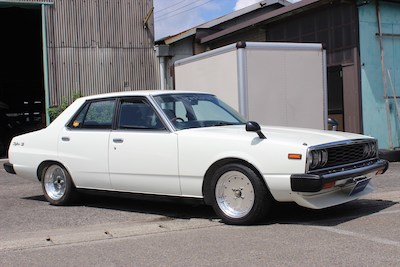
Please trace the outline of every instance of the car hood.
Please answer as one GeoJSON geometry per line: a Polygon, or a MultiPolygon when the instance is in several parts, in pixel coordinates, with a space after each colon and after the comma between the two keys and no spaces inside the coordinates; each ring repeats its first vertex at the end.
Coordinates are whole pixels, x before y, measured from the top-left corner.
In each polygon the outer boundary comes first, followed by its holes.
{"type": "MultiPolygon", "coordinates": [[[[358,134],[344,132],[321,130],[304,128],[300,128],[277,126],[262,126],[261,129],[263,133],[269,141],[286,144],[291,143],[294,145],[311,146],[342,141],[347,140],[351,140],[367,138],[371,138],[371,137],[358,134]]],[[[248,139],[248,138],[252,139],[259,136],[254,132],[247,132],[245,129],[245,125],[235,125],[231,126],[223,126],[188,129],[179,131],[176,133],[185,135],[188,134],[195,134],[197,133],[203,136],[212,136],[219,137],[224,136],[224,138],[240,139],[241,138],[248,139]]]]}

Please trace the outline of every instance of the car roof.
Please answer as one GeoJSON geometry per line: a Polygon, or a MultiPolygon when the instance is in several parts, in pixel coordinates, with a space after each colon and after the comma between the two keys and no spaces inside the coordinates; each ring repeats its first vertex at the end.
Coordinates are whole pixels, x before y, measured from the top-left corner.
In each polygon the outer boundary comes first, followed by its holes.
{"type": "Polygon", "coordinates": [[[131,91],[117,92],[102,94],[95,95],[83,97],[81,98],[87,100],[106,98],[116,97],[137,96],[152,96],[156,95],[173,94],[203,94],[214,95],[211,93],[204,92],[190,91],[186,91],[166,90],[141,90],[137,91],[131,91]]]}

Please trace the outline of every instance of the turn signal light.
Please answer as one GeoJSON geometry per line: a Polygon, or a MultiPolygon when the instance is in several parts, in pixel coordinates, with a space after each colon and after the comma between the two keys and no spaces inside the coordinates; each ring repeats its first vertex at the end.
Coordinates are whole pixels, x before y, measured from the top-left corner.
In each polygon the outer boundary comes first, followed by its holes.
{"type": "Polygon", "coordinates": [[[331,182],[324,184],[322,187],[322,189],[326,189],[331,188],[335,186],[335,182],[331,182]]]}
{"type": "Polygon", "coordinates": [[[301,154],[288,154],[288,159],[292,159],[301,160],[302,156],[301,154]]]}

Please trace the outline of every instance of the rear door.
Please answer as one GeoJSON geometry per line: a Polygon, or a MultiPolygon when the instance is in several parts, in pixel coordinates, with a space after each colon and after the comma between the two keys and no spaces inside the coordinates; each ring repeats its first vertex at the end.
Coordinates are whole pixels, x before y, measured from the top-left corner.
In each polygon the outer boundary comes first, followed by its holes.
{"type": "Polygon", "coordinates": [[[66,127],[61,132],[59,138],[59,146],[58,148],[60,160],[69,171],[77,187],[99,189],[111,189],[108,164],[108,146],[116,104],[116,99],[104,99],[85,103],[82,108],[66,127]]]}

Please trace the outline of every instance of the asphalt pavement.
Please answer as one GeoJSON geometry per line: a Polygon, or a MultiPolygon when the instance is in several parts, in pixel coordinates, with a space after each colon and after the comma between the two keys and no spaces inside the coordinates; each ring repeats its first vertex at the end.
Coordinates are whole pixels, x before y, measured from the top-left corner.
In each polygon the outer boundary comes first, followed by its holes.
{"type": "Polygon", "coordinates": [[[373,179],[376,188],[375,192],[363,198],[344,205],[322,210],[313,210],[302,208],[294,204],[276,204],[269,217],[259,225],[251,226],[231,226],[221,223],[210,207],[179,202],[164,202],[93,195],[84,196],[81,202],[74,206],[60,207],[49,205],[44,199],[39,182],[8,174],[0,167],[0,266],[186,266],[400,266],[400,163],[391,163],[388,172],[373,179]]]}

